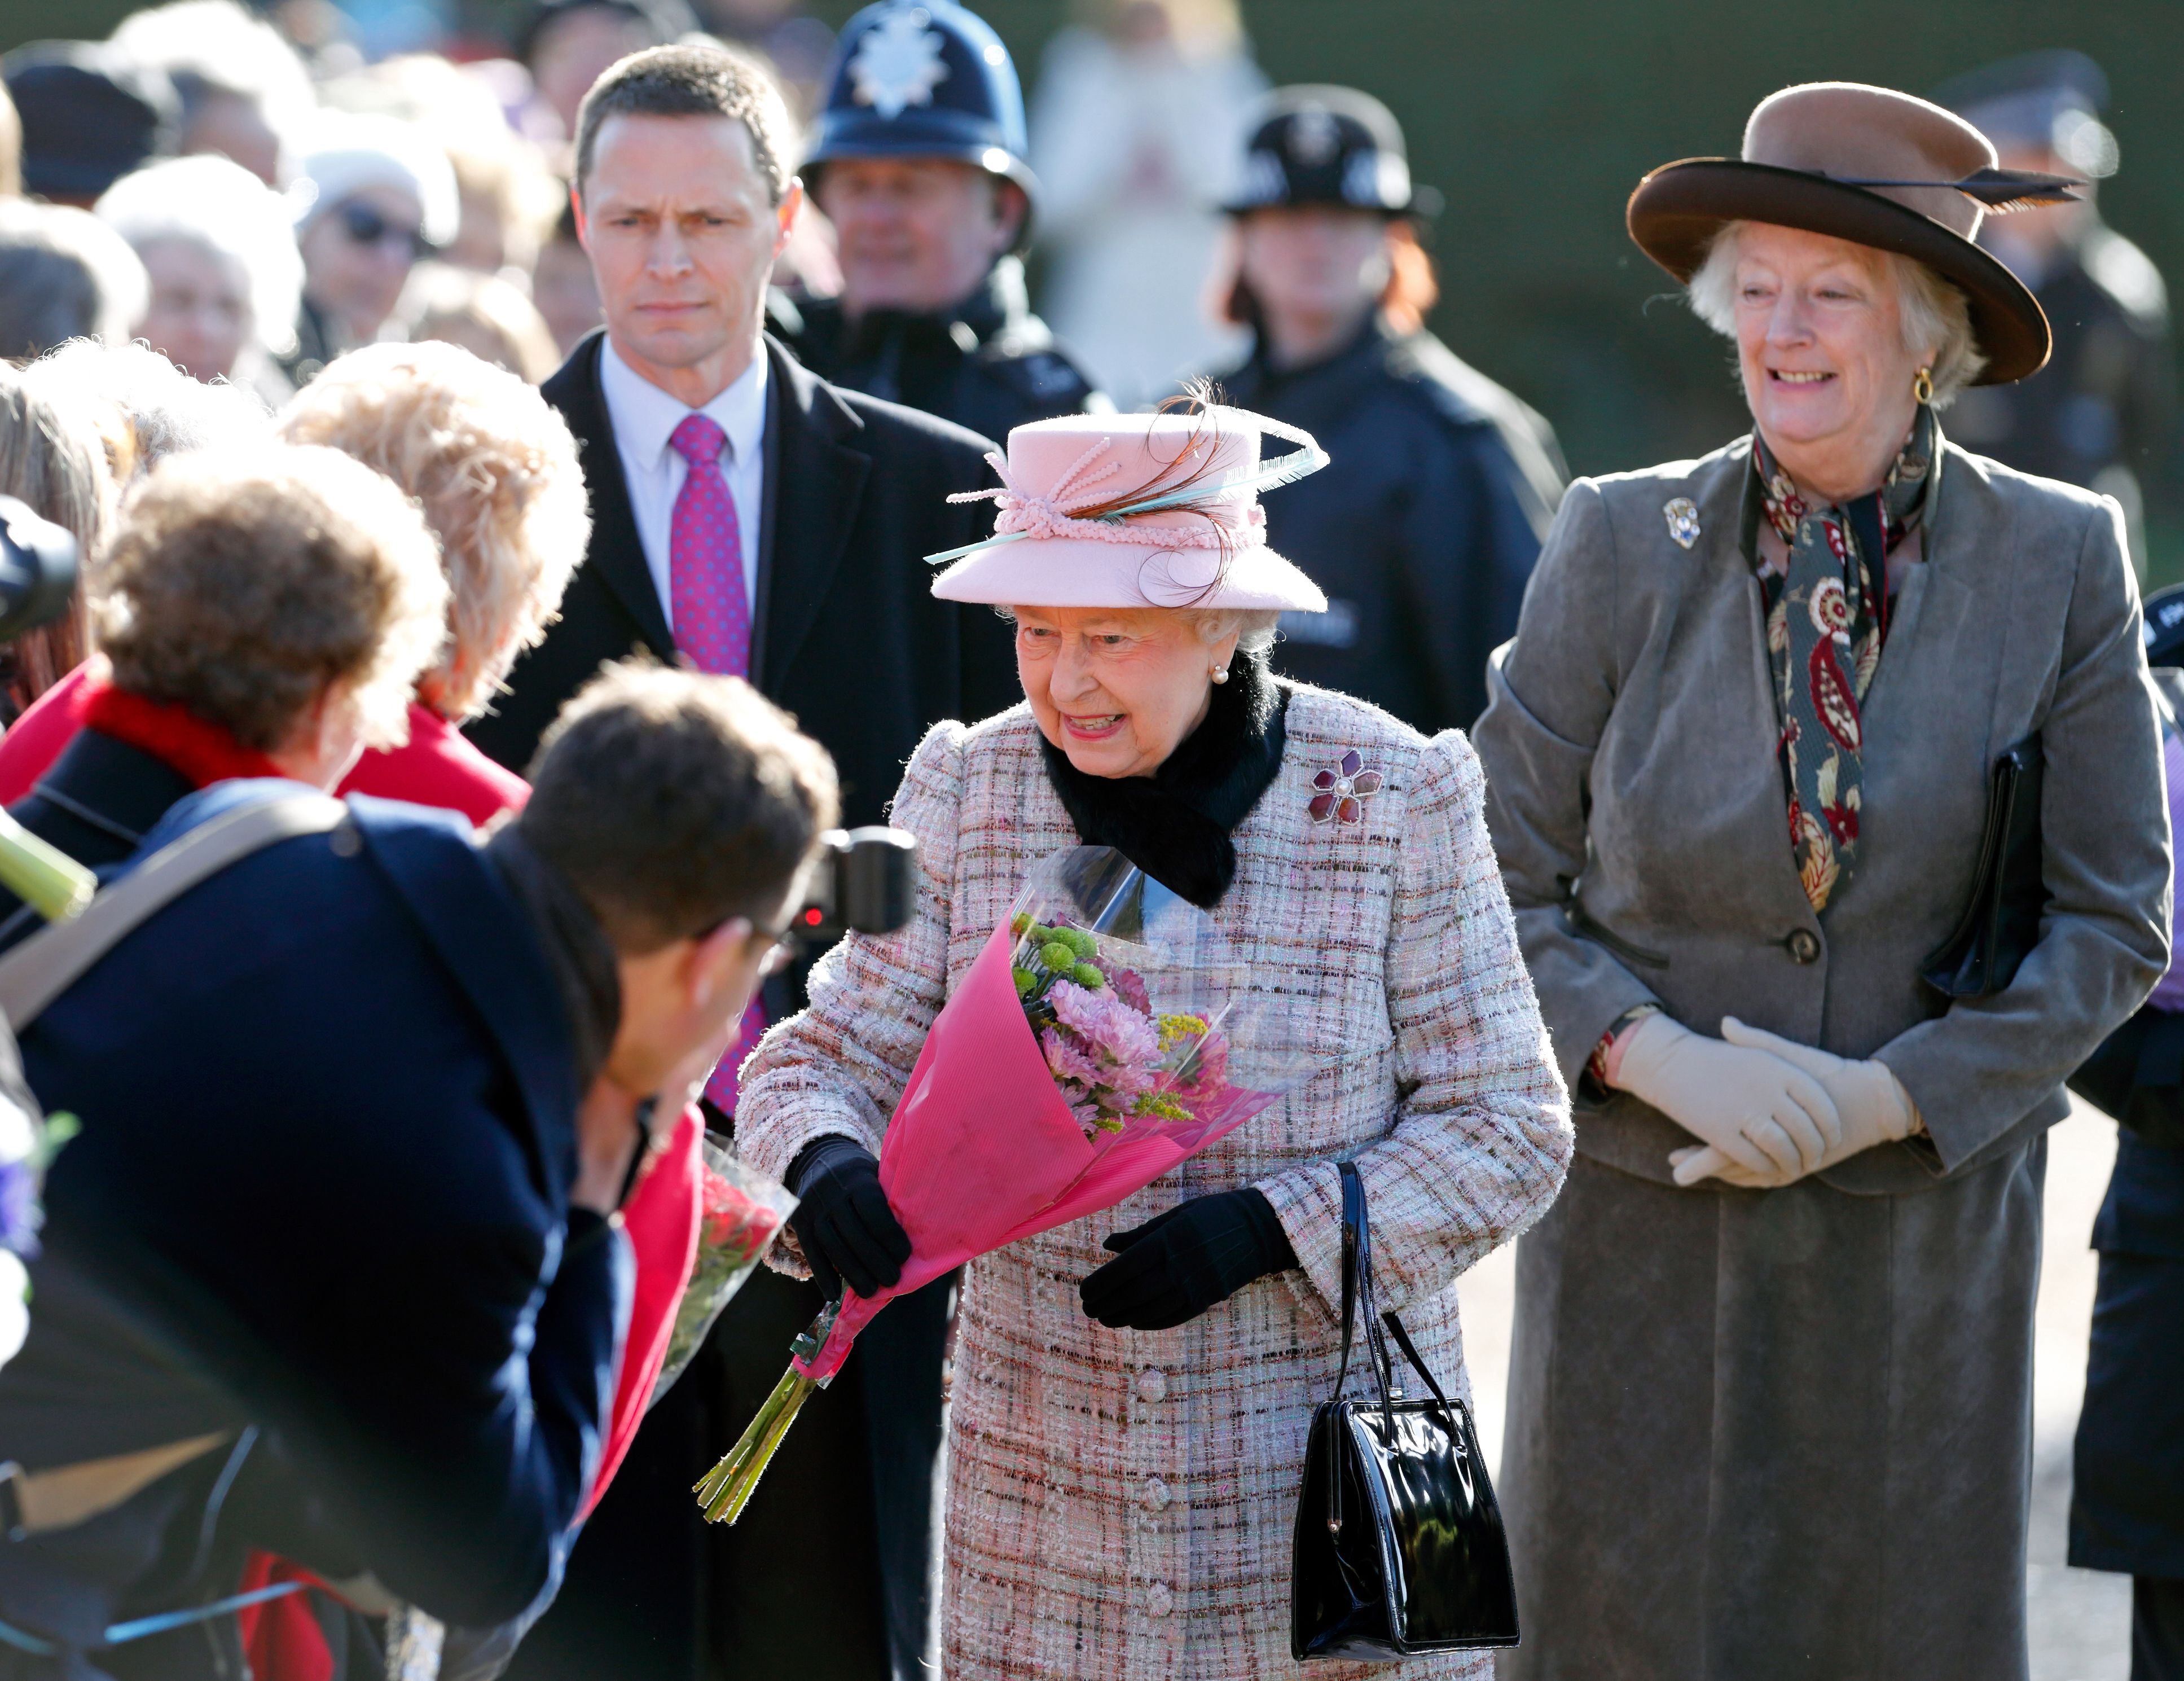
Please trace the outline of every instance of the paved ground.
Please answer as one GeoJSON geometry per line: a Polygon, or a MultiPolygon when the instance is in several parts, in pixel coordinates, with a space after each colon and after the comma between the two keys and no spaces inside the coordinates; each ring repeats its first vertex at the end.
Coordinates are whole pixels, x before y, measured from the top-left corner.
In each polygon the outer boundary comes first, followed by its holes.
{"type": "MultiPolygon", "coordinates": [[[[2081,1397],[2087,1331],[2095,1282],[2094,1256],[2086,1246],[2114,1152],[2114,1126],[2098,1112],[2082,1107],[2052,1132],[2046,1200],[2047,1239],[2036,1328],[2035,1499],[2029,1575],[2033,1681],[2126,1681],[2130,1584],[2123,1578],[2070,1569],[2064,1562],[2070,1442],[2081,1397]]],[[[1513,1281],[1513,1254],[1504,1250],[1475,1269],[1462,1284],[1462,1321],[1480,1432],[1490,1460],[1499,1462],[1513,1281]]]]}

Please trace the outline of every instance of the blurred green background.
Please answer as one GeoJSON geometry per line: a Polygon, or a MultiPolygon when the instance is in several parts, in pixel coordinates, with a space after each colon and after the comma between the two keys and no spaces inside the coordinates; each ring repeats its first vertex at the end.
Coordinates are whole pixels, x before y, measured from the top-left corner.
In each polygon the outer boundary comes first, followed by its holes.
{"type": "MultiPolygon", "coordinates": [[[[2184,4],[2176,0],[2107,0],[2071,6],[2048,0],[1849,0],[1798,11],[1726,0],[1534,0],[1524,6],[1462,5],[1449,0],[1242,0],[1245,22],[1261,64],[1273,81],[1332,81],[1362,87],[1389,102],[1407,130],[1416,178],[1440,187],[1449,204],[1433,237],[1444,294],[1433,324],[1456,349],[1549,415],[1577,472],[1602,472],[1708,450],[1743,428],[1725,348],[1695,322],[1622,232],[1624,200],[1646,169],[1678,157],[1735,151],[1749,108],[1769,90],[1794,81],[1847,77],[1923,92],[1953,73],[2009,53],[2064,45],[2088,52],[2105,67],[2115,87],[2108,120],[2120,141],[2122,169],[2100,192],[2109,221],[2143,247],[2175,284],[2184,284],[2184,202],[2170,170],[2184,161],[2184,102],[2173,91],[2184,53],[2184,4]]],[[[40,36],[102,36],[130,6],[113,0],[0,0],[0,46],[40,36]]],[[[1016,52],[1028,86],[1035,87],[1045,42],[1071,19],[1068,0],[972,0],[1016,52]]],[[[2175,484],[2148,483],[2152,581],[2184,579],[2184,529],[2175,484]]],[[[811,9],[837,25],[856,8],[856,0],[816,0],[811,9]]],[[[470,0],[481,17],[508,0],[470,0]]]]}

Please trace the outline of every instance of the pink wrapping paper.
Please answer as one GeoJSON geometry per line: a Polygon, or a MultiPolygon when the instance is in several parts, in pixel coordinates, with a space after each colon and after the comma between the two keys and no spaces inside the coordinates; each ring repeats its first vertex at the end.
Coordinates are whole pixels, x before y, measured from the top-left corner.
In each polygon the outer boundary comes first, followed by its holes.
{"type": "Polygon", "coordinates": [[[824,1343],[814,1357],[791,1363],[800,1376],[823,1382],[837,1373],[858,1332],[893,1297],[914,1291],[985,1253],[1112,1207],[1266,1108],[1279,1094],[1233,1086],[1195,1103],[1195,1119],[1183,1124],[1146,1118],[1092,1142],[1064,1102],[1017,997],[1011,969],[1015,939],[1006,924],[994,934],[934,1022],[883,1137],[878,1171],[890,1204],[913,1243],[912,1254],[896,1287],[869,1299],[847,1291],[824,1343]]]}

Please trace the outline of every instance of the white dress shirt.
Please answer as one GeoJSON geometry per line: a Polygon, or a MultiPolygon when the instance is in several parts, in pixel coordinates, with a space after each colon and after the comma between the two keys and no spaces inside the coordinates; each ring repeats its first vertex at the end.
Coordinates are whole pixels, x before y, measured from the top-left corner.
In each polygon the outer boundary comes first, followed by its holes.
{"type": "Polygon", "coordinates": [[[635,525],[659,601],[672,630],[671,536],[673,509],[688,472],[688,463],[669,442],[676,428],[693,412],[703,412],[716,422],[726,434],[722,470],[737,514],[746,600],[755,616],[757,571],[764,477],[763,444],[768,371],[766,354],[762,345],[747,371],[698,411],[691,409],[631,369],[617,353],[610,337],[600,346],[601,392],[624,469],[635,525]]]}

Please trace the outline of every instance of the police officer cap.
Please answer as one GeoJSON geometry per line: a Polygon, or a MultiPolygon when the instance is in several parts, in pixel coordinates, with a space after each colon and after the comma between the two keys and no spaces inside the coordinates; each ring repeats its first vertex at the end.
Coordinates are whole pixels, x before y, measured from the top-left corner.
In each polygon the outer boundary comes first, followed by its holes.
{"type": "Polygon", "coordinates": [[[120,62],[102,42],[40,42],[18,47],[0,59],[0,76],[21,120],[23,188],[31,194],[69,201],[93,199],[118,179],[152,157],[171,152],[179,121],[179,100],[165,75],[120,62]]]}
{"type": "Polygon", "coordinates": [[[1026,160],[1028,141],[1022,92],[1010,53],[990,25],[952,0],[887,0],[858,12],[844,28],[827,73],[825,98],[803,169],[808,181],[827,162],[850,158],[939,158],[966,162],[1017,182],[1035,207],[1039,185],[1026,160]]]}
{"type": "Polygon", "coordinates": [[[1402,133],[1392,113],[1380,101],[1360,91],[1333,86],[1301,86],[1278,90],[1262,100],[1247,145],[1242,188],[1223,209],[1234,215],[1268,208],[1322,204],[1378,211],[1393,216],[1437,215],[1440,196],[1432,188],[1413,188],[1402,133]]]}
{"type": "Polygon", "coordinates": [[[2051,150],[2079,174],[2101,178],[2114,172],[2119,154],[2114,135],[2099,119],[2109,98],[2109,82],[2101,67],[2087,55],[2069,48],[2020,54],[1959,75],[1936,89],[1935,100],[1969,120],[1997,146],[2029,145],[2051,150]]]}

